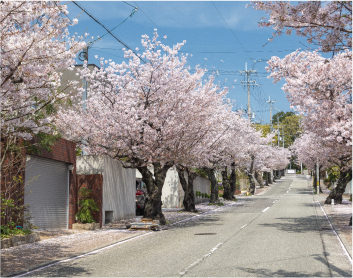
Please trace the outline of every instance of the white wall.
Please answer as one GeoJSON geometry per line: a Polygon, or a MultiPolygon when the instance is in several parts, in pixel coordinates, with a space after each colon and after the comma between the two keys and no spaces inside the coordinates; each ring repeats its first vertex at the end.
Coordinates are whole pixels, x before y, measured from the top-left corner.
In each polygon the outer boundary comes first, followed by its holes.
{"type": "Polygon", "coordinates": [[[203,199],[200,197],[196,197],[196,191],[200,191],[201,193],[205,193],[210,194],[210,184],[211,186],[210,180],[200,176],[197,176],[194,181],[193,185],[194,185],[195,203],[200,203],[205,201],[207,199],[203,199]]]}
{"type": "Polygon", "coordinates": [[[136,209],[135,197],[136,185],[136,169],[123,168],[121,162],[113,159],[107,156],[101,155],[97,156],[93,155],[86,155],[84,156],[77,157],[76,165],[77,169],[76,170],[77,174],[84,175],[100,174],[103,175],[103,185],[102,208],[102,223],[105,224],[105,211],[113,211],[113,220],[127,219],[135,217],[136,209]]]}
{"type": "MultiPolygon", "coordinates": [[[[166,178],[162,190],[162,199],[161,197],[163,203],[162,208],[179,208],[183,206],[184,190],[183,190],[179,180],[178,173],[174,166],[168,170],[166,178]]],[[[194,181],[194,192],[196,197],[196,191],[200,191],[201,193],[205,193],[210,194],[210,181],[207,179],[200,176],[197,176],[194,181]]],[[[142,178],[141,173],[136,169],[136,178],[142,178]]],[[[205,201],[200,198],[195,198],[195,202],[198,203],[205,201]]]]}
{"type": "Polygon", "coordinates": [[[135,217],[136,209],[135,197],[136,189],[136,169],[123,168],[122,164],[118,161],[111,158],[105,155],[104,160],[103,185],[103,202],[102,209],[103,214],[102,220],[105,224],[105,211],[113,211],[113,220],[127,219],[135,217]]]}

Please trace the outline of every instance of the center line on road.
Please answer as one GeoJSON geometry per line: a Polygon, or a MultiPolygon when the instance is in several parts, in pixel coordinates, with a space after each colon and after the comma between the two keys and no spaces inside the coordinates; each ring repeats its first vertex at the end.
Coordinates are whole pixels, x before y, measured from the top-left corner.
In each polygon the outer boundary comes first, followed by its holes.
{"type": "Polygon", "coordinates": [[[267,211],[270,207],[268,207],[261,212],[263,212],[267,211]]]}
{"type": "Polygon", "coordinates": [[[209,253],[205,255],[201,258],[197,260],[186,268],[185,267],[184,271],[183,271],[178,274],[182,275],[185,275],[190,269],[194,267],[200,263],[205,259],[214,253],[223,243],[220,243],[214,247],[209,253]]]}
{"type": "Polygon", "coordinates": [[[241,229],[245,227],[246,226],[248,225],[246,223],[245,225],[241,227],[241,229]]]}

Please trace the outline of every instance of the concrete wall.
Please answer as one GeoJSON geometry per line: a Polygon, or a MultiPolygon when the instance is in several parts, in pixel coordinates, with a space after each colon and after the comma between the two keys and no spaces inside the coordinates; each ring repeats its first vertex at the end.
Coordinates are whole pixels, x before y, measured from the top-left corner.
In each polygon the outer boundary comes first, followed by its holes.
{"type": "MultiPolygon", "coordinates": [[[[118,161],[106,156],[104,158],[105,164],[103,175],[103,212],[108,211],[113,211],[113,220],[127,219],[130,218],[135,217],[136,213],[135,192],[136,194],[136,169],[123,168],[122,164],[118,161]]],[[[105,215],[103,214],[103,223],[105,223],[105,215]]]]}
{"type": "Polygon", "coordinates": [[[196,191],[200,191],[201,193],[205,193],[210,194],[210,180],[200,176],[197,176],[194,181],[193,186],[194,184],[195,202],[196,203],[200,203],[206,201],[206,198],[198,197],[196,197],[196,191]]]}
{"type": "Polygon", "coordinates": [[[347,183],[346,188],[344,194],[352,194],[352,179],[351,181],[347,183]]]}
{"type": "MultiPolygon", "coordinates": [[[[163,203],[162,208],[179,208],[183,206],[184,190],[183,190],[179,180],[178,174],[174,166],[168,170],[165,182],[162,191],[162,199],[161,197],[163,203]]],[[[210,194],[210,181],[207,179],[199,176],[194,179],[194,192],[199,191],[202,193],[210,194]]],[[[195,198],[195,202],[198,203],[205,201],[207,199],[195,198]]],[[[136,178],[142,178],[142,174],[136,169],[136,178]]]]}
{"type": "Polygon", "coordinates": [[[112,212],[112,216],[111,220],[115,220],[126,219],[134,217],[136,208],[135,200],[136,182],[136,170],[123,168],[120,162],[104,155],[96,156],[89,155],[85,156],[81,156],[77,158],[77,172],[82,175],[103,174],[103,187],[102,210],[102,223],[105,224],[105,216],[106,212],[112,212]]]}
{"type": "MultiPolygon", "coordinates": [[[[161,206],[164,208],[176,208],[180,207],[179,202],[179,193],[181,186],[179,180],[178,174],[175,168],[175,166],[174,166],[168,170],[167,173],[166,177],[165,182],[162,189],[162,197],[161,197],[163,205],[161,206]]],[[[142,177],[141,173],[137,170],[136,171],[136,178],[137,178],[141,179],[142,177]]],[[[153,173],[153,168],[149,170],[153,173]]]]}

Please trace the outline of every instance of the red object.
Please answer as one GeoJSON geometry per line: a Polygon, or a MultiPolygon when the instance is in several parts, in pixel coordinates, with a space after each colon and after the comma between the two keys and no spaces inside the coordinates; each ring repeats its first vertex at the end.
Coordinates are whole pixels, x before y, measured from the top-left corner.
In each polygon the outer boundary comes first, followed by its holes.
{"type": "Polygon", "coordinates": [[[136,193],[136,195],[143,195],[144,194],[143,191],[137,190],[136,193]]]}

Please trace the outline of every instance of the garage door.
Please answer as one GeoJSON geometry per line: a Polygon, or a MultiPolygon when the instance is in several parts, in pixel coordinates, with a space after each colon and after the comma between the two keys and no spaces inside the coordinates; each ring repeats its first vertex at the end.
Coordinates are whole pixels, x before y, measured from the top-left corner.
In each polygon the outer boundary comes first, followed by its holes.
{"type": "Polygon", "coordinates": [[[33,217],[31,222],[40,229],[47,229],[68,228],[69,189],[69,177],[68,164],[66,163],[34,156],[27,156],[25,176],[26,188],[24,202],[30,205],[29,209],[33,217]]]}

